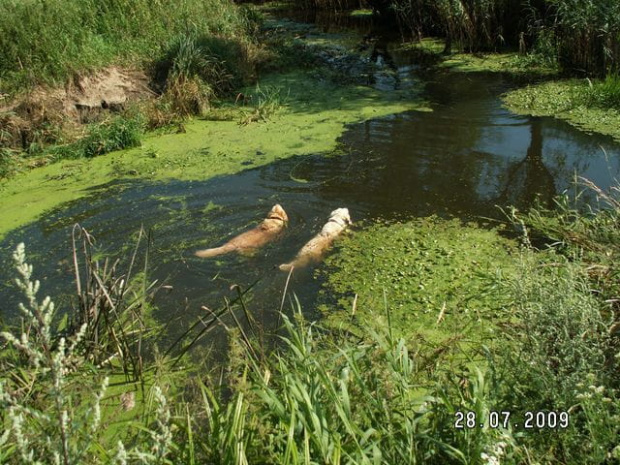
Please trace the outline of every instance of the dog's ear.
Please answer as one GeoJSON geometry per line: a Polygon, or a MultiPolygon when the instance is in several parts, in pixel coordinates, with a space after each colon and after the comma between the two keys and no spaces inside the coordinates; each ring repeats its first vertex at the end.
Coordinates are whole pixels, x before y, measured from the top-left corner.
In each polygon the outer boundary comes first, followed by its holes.
{"type": "Polygon", "coordinates": [[[271,210],[268,217],[271,218],[276,218],[281,220],[285,222],[288,222],[288,217],[284,209],[278,204],[276,204],[271,210]]]}
{"type": "Polygon", "coordinates": [[[340,208],[338,209],[333,211],[331,215],[334,216],[334,215],[338,215],[344,222],[348,224],[352,224],[352,220],[351,220],[348,208],[340,208]]]}

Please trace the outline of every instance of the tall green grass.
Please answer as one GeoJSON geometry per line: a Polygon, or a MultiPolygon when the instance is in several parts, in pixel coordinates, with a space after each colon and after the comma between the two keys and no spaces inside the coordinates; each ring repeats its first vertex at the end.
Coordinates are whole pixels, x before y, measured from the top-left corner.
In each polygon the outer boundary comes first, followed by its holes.
{"type": "Polygon", "coordinates": [[[593,83],[589,82],[589,86],[585,91],[586,104],[590,106],[597,106],[603,108],[613,108],[620,111],[620,75],[616,73],[614,74],[608,74],[604,80],[596,81],[593,83]]]}
{"type": "Polygon", "coordinates": [[[0,87],[5,91],[39,83],[62,82],[74,73],[115,63],[141,65],[164,52],[166,46],[178,35],[195,33],[246,40],[254,27],[252,14],[227,0],[186,0],[182,2],[163,0],[154,2],[146,0],[84,0],[0,0],[0,55],[3,59],[0,63],[0,87]]]}

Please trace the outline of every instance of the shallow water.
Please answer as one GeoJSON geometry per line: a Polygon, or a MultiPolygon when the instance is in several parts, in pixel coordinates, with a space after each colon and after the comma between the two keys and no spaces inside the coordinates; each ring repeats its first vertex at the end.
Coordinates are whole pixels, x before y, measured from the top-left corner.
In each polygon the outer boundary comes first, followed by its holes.
{"type": "MultiPolygon", "coordinates": [[[[348,207],[355,223],[378,218],[406,218],[436,214],[470,219],[501,216],[497,206],[529,207],[536,200],[551,206],[553,196],[571,188],[575,175],[584,176],[606,189],[620,173],[620,147],[607,137],[586,134],[551,118],[532,118],[513,115],[502,107],[499,96],[513,85],[501,76],[485,74],[452,74],[446,71],[426,73],[426,95],[434,111],[405,113],[350,126],[341,139],[344,154],[294,157],[263,167],[202,182],[178,182],[158,183],[122,181],[93,190],[92,195],[48,214],[39,221],[8,234],[0,245],[0,315],[10,319],[18,301],[11,283],[10,253],[18,242],[25,241],[36,276],[44,282],[41,293],[58,296],[73,290],[70,262],[70,237],[72,224],[78,222],[95,236],[104,253],[114,254],[131,248],[141,226],[152,232],[149,278],[172,286],[172,290],[159,292],[157,318],[169,324],[168,337],[174,337],[203,313],[201,305],[216,308],[237,293],[229,288],[235,283],[244,288],[259,280],[250,297],[249,307],[262,321],[274,321],[287,276],[274,267],[290,259],[308,239],[318,232],[333,208],[348,207]],[[282,204],[290,216],[290,225],[282,240],[249,257],[232,254],[215,259],[194,258],[193,250],[217,245],[260,221],[275,202],[282,204]]],[[[377,63],[376,86],[402,88],[403,83],[420,79],[413,56],[389,53],[388,46],[374,57],[377,63]]],[[[320,286],[310,269],[296,272],[290,286],[308,310],[320,286]]],[[[67,307],[68,298],[56,297],[57,304],[67,307]]]]}

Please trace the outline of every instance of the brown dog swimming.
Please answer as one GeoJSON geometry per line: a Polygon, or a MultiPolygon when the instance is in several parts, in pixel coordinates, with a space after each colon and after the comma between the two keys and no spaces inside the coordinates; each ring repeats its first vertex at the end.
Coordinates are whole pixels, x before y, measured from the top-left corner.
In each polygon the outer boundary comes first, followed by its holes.
{"type": "Polygon", "coordinates": [[[265,220],[257,227],[241,234],[220,247],[195,251],[196,256],[204,258],[216,256],[235,251],[243,253],[259,248],[271,241],[276,239],[284,229],[288,221],[288,216],[282,207],[277,203],[270,211],[265,220]]]}
{"type": "Polygon", "coordinates": [[[318,262],[325,251],[331,244],[336,237],[345,230],[348,225],[352,223],[349,213],[348,208],[339,208],[331,212],[329,220],[323,227],[320,233],[318,234],[302,247],[292,262],[279,265],[280,270],[288,271],[293,267],[298,268],[313,263],[318,262]]]}

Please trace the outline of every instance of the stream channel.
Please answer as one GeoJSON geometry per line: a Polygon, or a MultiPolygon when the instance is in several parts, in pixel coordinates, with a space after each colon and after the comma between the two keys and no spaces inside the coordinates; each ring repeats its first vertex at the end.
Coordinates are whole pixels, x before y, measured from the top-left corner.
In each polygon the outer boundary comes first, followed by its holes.
{"type": "MultiPolygon", "coordinates": [[[[331,155],[293,156],[268,165],[200,182],[157,182],[122,180],[94,189],[88,197],[67,204],[33,223],[7,234],[0,244],[0,316],[11,321],[21,298],[10,283],[15,275],[10,256],[17,243],[25,241],[30,262],[35,264],[35,276],[43,282],[40,296],[51,295],[62,310],[67,308],[68,296],[74,289],[70,250],[71,225],[78,222],[95,236],[105,253],[129,255],[141,226],[152,233],[148,277],[172,287],[157,294],[155,318],[169,325],[166,338],[174,338],[203,314],[202,304],[214,309],[236,294],[229,289],[233,283],[245,288],[259,279],[249,298],[248,306],[263,322],[275,321],[287,275],[274,267],[292,258],[300,247],[322,227],[332,209],[348,206],[354,223],[353,230],[376,218],[404,220],[433,214],[470,220],[483,217],[500,218],[499,206],[513,205],[525,210],[538,198],[543,205],[552,205],[552,197],[572,188],[575,175],[584,176],[605,189],[620,175],[620,146],[608,137],[584,133],[556,119],[524,117],[513,114],[503,107],[499,96],[515,85],[509,79],[498,74],[472,73],[465,74],[442,70],[420,71],[414,56],[401,53],[389,54],[397,39],[372,55],[378,70],[390,68],[388,73],[378,73],[373,85],[398,88],[405,82],[425,80],[425,96],[433,112],[409,112],[350,125],[340,140],[344,154],[331,155]],[[283,239],[250,257],[233,254],[207,260],[193,257],[194,249],[216,246],[260,221],[275,202],[287,210],[291,222],[283,239]]],[[[320,284],[313,269],[295,271],[288,290],[297,294],[306,310],[312,309],[320,284]]],[[[368,33],[373,24],[361,23],[361,33],[368,33]]]]}

